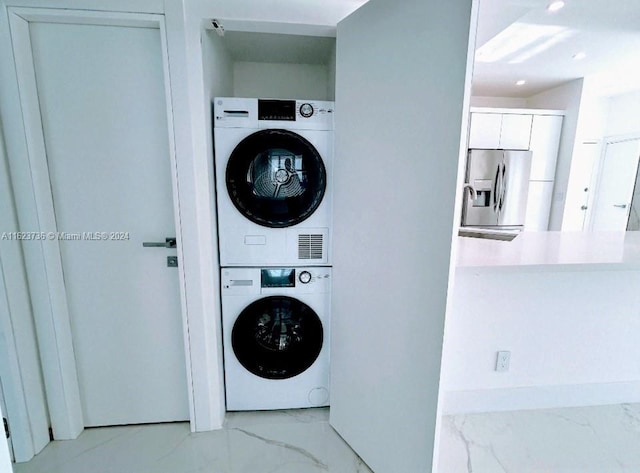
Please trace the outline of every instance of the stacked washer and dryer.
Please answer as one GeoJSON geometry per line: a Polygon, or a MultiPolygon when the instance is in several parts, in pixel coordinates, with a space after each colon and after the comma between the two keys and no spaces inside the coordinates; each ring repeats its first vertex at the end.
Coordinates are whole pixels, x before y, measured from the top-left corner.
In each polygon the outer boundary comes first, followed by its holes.
{"type": "Polygon", "coordinates": [[[223,339],[226,402],[228,410],[255,410],[326,406],[329,402],[329,341],[331,274],[330,229],[332,204],[330,179],[333,156],[333,101],[215,98],[214,103],[214,144],[221,276],[223,339]]]}

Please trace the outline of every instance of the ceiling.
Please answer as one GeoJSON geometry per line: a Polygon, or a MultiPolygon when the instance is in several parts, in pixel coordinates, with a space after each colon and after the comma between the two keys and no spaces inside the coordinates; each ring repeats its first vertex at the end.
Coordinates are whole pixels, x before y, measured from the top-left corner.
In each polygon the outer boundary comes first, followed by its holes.
{"type": "Polygon", "coordinates": [[[613,95],[640,89],[640,0],[565,0],[565,7],[554,13],[546,11],[550,0],[485,0],[480,3],[479,21],[477,35],[477,49],[486,46],[483,55],[476,54],[473,81],[473,95],[486,96],[527,97],[574,79],[585,77],[600,95],[613,95]],[[574,60],[573,56],[582,50],[587,56],[581,60],[574,60]],[[514,85],[519,79],[526,80],[526,84],[521,86],[514,85]]]}
{"type": "MultiPolygon", "coordinates": [[[[601,95],[613,95],[640,89],[640,0],[565,0],[565,7],[554,13],[548,12],[547,7],[551,0],[480,0],[476,47],[481,48],[512,33],[503,43],[507,48],[521,44],[522,48],[500,57],[489,54],[490,63],[477,60],[474,65],[473,96],[527,97],[578,78],[586,77],[590,85],[601,95]],[[572,57],[582,50],[587,56],[579,62],[572,57]],[[514,85],[520,78],[527,83],[521,86],[514,85]]],[[[234,2],[210,2],[211,13],[224,21],[227,31],[277,32],[311,36],[334,36],[336,23],[368,0],[238,0],[234,2]],[[250,21],[237,21],[233,18],[248,18],[250,21]]],[[[270,43],[276,39],[265,36],[264,49],[246,52],[249,48],[238,43],[237,55],[247,54],[246,60],[269,56],[281,47],[270,43]]],[[[324,63],[330,41],[309,42],[307,62],[324,63]]]]}

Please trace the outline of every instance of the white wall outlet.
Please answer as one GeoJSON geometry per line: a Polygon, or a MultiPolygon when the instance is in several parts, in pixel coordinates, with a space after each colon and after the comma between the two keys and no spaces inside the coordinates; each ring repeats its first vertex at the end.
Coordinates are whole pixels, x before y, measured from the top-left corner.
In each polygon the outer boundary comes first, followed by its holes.
{"type": "Polygon", "coordinates": [[[510,360],[510,355],[511,355],[510,351],[498,351],[497,354],[495,371],[500,372],[505,372],[509,370],[510,360]]]}

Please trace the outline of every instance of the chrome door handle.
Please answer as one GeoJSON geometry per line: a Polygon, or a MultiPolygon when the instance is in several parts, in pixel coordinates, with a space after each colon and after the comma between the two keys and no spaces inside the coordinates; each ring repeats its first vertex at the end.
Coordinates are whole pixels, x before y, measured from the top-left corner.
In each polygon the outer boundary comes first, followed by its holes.
{"type": "Polygon", "coordinates": [[[624,209],[627,208],[627,204],[614,204],[613,206],[615,207],[624,209]]]}
{"type": "Polygon", "coordinates": [[[172,248],[176,248],[177,243],[175,237],[171,238],[167,238],[166,237],[165,242],[143,242],[143,247],[155,247],[172,248]]]}
{"type": "Polygon", "coordinates": [[[506,175],[506,164],[502,163],[501,182],[500,199],[499,206],[499,210],[501,211],[504,203],[506,190],[507,186],[506,175]]]}
{"type": "Polygon", "coordinates": [[[475,188],[469,183],[465,183],[463,186],[463,191],[467,189],[469,189],[471,198],[473,202],[474,201],[477,200],[477,192],[475,188]]]}

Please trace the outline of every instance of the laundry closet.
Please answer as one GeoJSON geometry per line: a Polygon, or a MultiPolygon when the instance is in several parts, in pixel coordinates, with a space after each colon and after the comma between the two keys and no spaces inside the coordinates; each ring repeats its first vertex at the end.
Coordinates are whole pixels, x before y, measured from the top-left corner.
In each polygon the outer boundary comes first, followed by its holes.
{"type": "Polygon", "coordinates": [[[211,115],[207,114],[213,127],[213,149],[221,288],[222,322],[226,404],[227,410],[286,409],[329,406],[329,362],[331,295],[331,230],[334,103],[326,99],[334,94],[335,42],[333,38],[253,32],[225,31],[223,20],[211,20],[214,31],[205,30],[203,50],[205,85],[210,85],[211,115]]]}

